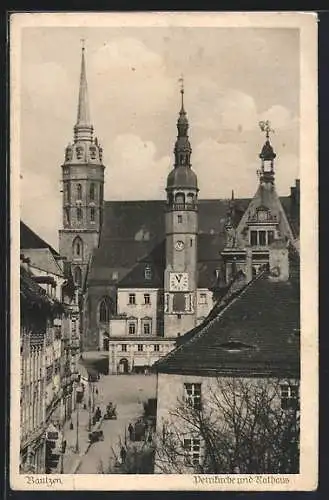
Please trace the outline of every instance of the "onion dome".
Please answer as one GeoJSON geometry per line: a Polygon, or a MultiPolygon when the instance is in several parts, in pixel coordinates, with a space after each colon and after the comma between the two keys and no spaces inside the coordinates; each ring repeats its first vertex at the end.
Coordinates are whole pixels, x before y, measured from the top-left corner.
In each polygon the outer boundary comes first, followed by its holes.
{"type": "Polygon", "coordinates": [[[196,190],[198,189],[197,180],[197,176],[191,168],[187,166],[181,166],[173,169],[169,174],[167,178],[167,189],[180,188],[192,189],[196,190]]]}

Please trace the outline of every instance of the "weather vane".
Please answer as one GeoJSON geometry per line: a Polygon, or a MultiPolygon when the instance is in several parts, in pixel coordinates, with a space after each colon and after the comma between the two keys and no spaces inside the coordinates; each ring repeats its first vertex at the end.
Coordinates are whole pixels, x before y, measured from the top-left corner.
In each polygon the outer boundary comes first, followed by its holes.
{"type": "Polygon", "coordinates": [[[270,133],[274,133],[274,129],[271,128],[271,124],[269,120],[265,120],[267,121],[261,121],[259,122],[259,126],[261,130],[261,131],[266,133],[266,139],[270,139],[269,138],[270,133]]]}

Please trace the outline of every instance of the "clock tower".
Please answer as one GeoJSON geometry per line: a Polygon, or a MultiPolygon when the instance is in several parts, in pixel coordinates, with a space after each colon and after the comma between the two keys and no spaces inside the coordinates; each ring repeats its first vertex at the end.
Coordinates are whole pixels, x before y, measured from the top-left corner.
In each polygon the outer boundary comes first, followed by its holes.
{"type": "Polygon", "coordinates": [[[167,180],[167,202],[165,218],[166,236],[166,266],[164,280],[164,336],[169,337],[182,335],[191,329],[196,325],[197,258],[197,239],[198,225],[197,198],[198,194],[197,177],[191,168],[191,147],[188,136],[188,121],[184,105],[184,89],[182,85],[181,92],[181,108],[177,124],[178,134],[174,150],[175,160],[174,168],[169,174],[167,180]]]}

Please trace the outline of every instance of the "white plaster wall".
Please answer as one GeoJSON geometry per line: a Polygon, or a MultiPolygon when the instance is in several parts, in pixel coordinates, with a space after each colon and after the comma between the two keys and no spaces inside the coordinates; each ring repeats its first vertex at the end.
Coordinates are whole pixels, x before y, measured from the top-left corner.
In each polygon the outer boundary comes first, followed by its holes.
{"type": "Polygon", "coordinates": [[[150,317],[152,320],[152,335],[156,335],[157,304],[158,296],[158,290],[145,288],[146,289],[118,289],[117,298],[117,308],[118,314],[126,314],[128,319],[132,316],[138,319],[137,331],[135,335],[143,335],[141,321],[144,317],[150,317]],[[136,298],[136,305],[129,305],[129,293],[134,293],[136,298]],[[144,304],[144,294],[150,294],[150,304],[144,304]]]}

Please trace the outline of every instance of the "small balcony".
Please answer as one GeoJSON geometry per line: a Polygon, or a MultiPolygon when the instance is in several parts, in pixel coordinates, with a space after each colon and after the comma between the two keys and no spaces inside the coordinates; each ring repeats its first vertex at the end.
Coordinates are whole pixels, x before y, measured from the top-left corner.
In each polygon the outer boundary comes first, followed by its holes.
{"type": "Polygon", "coordinates": [[[171,204],[167,204],[166,207],[167,211],[197,211],[197,204],[195,203],[173,203],[171,204]]]}

